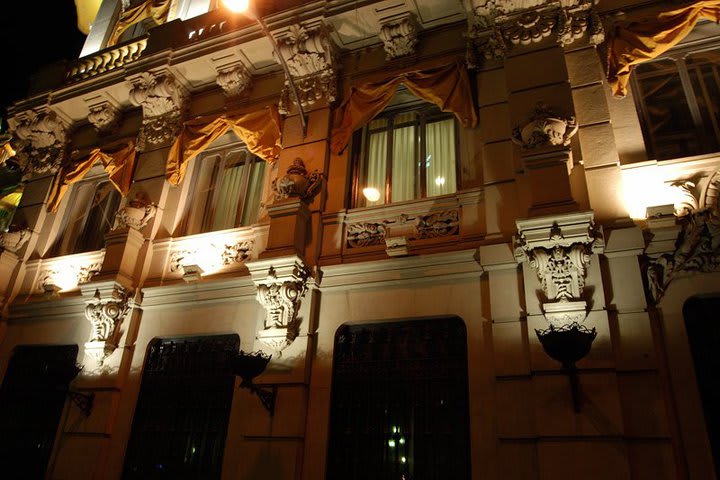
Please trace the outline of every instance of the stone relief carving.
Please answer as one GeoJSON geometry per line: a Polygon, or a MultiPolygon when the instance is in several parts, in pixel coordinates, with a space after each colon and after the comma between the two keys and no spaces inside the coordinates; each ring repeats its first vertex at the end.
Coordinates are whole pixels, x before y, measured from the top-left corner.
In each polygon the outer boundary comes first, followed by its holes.
{"type": "Polygon", "coordinates": [[[100,135],[106,135],[116,128],[119,123],[121,116],[120,111],[108,102],[106,102],[89,108],[88,120],[100,135]]]}
{"type": "Polygon", "coordinates": [[[566,146],[570,145],[571,139],[577,132],[578,126],[574,116],[566,117],[562,117],[557,115],[544,104],[538,103],[531,118],[529,123],[522,127],[517,127],[513,130],[512,135],[513,142],[523,147],[523,149],[530,149],[548,145],[557,146],[561,145],[566,146]]]}
{"type": "MultiPolygon", "coordinates": [[[[225,244],[221,245],[209,244],[208,250],[212,251],[216,254],[218,266],[226,266],[235,263],[241,263],[249,258],[254,244],[253,240],[242,240],[232,244],[225,244]]],[[[182,270],[186,266],[198,263],[199,252],[200,248],[193,249],[181,249],[176,251],[171,254],[169,264],[169,271],[174,272],[182,270]]]]}
{"type": "Polygon", "coordinates": [[[73,276],[76,280],[75,285],[85,284],[89,282],[91,278],[99,273],[102,267],[102,262],[97,262],[92,264],[75,268],[73,269],[67,266],[59,267],[63,270],[53,268],[44,270],[39,276],[38,290],[47,292],[55,290],[59,286],[55,283],[58,277],[73,276]]]}
{"type": "Polygon", "coordinates": [[[102,366],[106,358],[113,353],[118,346],[119,339],[121,332],[119,328],[131,307],[130,299],[132,295],[130,291],[116,284],[110,296],[102,297],[98,289],[95,293],[93,299],[86,301],[85,315],[92,327],[89,341],[85,345],[85,350],[88,355],[95,360],[98,365],[102,366]]]}
{"type": "Polygon", "coordinates": [[[68,128],[52,109],[41,112],[27,111],[19,116],[19,122],[14,131],[15,137],[20,140],[17,156],[23,167],[31,173],[56,173],[66,156],[66,152],[68,128]]]}
{"type": "Polygon", "coordinates": [[[428,215],[421,215],[416,218],[415,228],[416,234],[415,238],[421,239],[424,238],[434,238],[458,234],[459,228],[459,214],[458,210],[449,210],[428,215]]]}
{"type": "Polygon", "coordinates": [[[296,263],[290,275],[279,279],[274,267],[270,267],[266,279],[257,284],[257,301],[266,309],[266,316],[264,322],[264,328],[257,335],[258,340],[269,348],[278,353],[291,344],[299,334],[300,323],[297,317],[301,301],[307,291],[307,282],[310,277],[310,271],[306,266],[300,263],[296,263]]]}
{"type": "Polygon", "coordinates": [[[7,251],[13,253],[17,253],[29,240],[33,232],[28,228],[27,228],[0,233],[0,251],[7,251]]]}
{"type": "Polygon", "coordinates": [[[140,230],[144,228],[154,217],[158,209],[154,204],[142,199],[135,198],[122,207],[117,211],[115,219],[114,230],[129,228],[140,230]]]}
{"type": "Polygon", "coordinates": [[[322,174],[317,170],[309,174],[302,159],[296,158],[288,168],[285,175],[272,181],[272,188],[275,200],[281,200],[293,197],[297,197],[303,200],[310,200],[316,195],[322,186],[323,178],[322,174]]]}
{"type": "Polygon", "coordinates": [[[242,64],[238,64],[219,70],[217,75],[216,82],[222,89],[226,97],[238,97],[250,87],[252,79],[251,75],[247,68],[242,64]]]}
{"type": "Polygon", "coordinates": [[[129,99],[134,105],[143,107],[143,121],[138,141],[138,149],[142,150],[149,146],[161,145],[171,141],[177,135],[182,119],[188,94],[184,87],[178,83],[174,77],[168,73],[154,75],[144,72],[132,81],[132,88],[129,94],[129,99]]]}
{"type": "Polygon", "coordinates": [[[387,54],[387,60],[391,60],[400,57],[413,54],[417,43],[417,26],[413,16],[411,14],[407,14],[399,18],[392,19],[382,24],[379,34],[380,39],[383,41],[384,47],[387,54]]]}
{"type": "Polygon", "coordinates": [[[233,263],[241,263],[248,259],[252,250],[254,242],[251,240],[243,240],[229,245],[225,245],[220,255],[223,265],[229,265],[233,263]]]}
{"type": "Polygon", "coordinates": [[[359,248],[382,244],[385,240],[386,232],[385,223],[357,223],[353,224],[348,224],[346,231],[346,240],[348,248],[359,248]]]}
{"type": "MultiPolygon", "coordinates": [[[[335,99],[337,92],[337,48],[330,38],[326,27],[319,23],[314,25],[294,25],[277,35],[278,49],[285,60],[299,97],[299,101],[303,107],[309,107],[322,100],[332,103],[335,99]]],[[[287,78],[282,94],[279,108],[282,114],[287,114],[293,104],[287,78]]]]}
{"type": "Polygon", "coordinates": [[[346,228],[346,243],[349,248],[358,248],[386,244],[390,237],[389,230],[401,230],[407,240],[415,240],[431,238],[436,238],[455,235],[459,234],[459,209],[452,209],[425,215],[414,215],[401,214],[393,219],[387,219],[380,222],[364,222],[348,224],[346,228]],[[406,225],[410,228],[402,228],[406,225]]]}
{"type": "Polygon", "coordinates": [[[696,186],[694,182],[687,180],[675,180],[667,183],[672,187],[676,189],[680,194],[680,198],[674,203],[674,214],[679,217],[680,217],[690,214],[699,208],[698,196],[696,190],[696,186]]]}
{"type": "Polygon", "coordinates": [[[541,14],[536,12],[530,12],[522,15],[509,25],[503,28],[503,37],[513,45],[528,45],[532,43],[537,43],[551,35],[556,24],[556,20],[553,16],[541,14]]]}

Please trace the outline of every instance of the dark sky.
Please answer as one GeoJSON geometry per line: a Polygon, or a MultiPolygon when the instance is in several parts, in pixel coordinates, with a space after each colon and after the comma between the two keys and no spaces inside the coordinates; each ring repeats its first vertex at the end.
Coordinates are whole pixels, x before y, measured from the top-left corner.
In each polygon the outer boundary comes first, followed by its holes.
{"type": "Polygon", "coordinates": [[[26,96],[30,76],[37,71],[40,66],[64,59],[72,59],[78,57],[86,36],[77,29],[74,0],[54,0],[39,2],[28,0],[15,1],[3,2],[0,18],[0,47],[2,51],[2,86],[0,90],[0,114],[3,118],[2,130],[8,128],[4,120],[6,108],[15,101],[26,96]]]}

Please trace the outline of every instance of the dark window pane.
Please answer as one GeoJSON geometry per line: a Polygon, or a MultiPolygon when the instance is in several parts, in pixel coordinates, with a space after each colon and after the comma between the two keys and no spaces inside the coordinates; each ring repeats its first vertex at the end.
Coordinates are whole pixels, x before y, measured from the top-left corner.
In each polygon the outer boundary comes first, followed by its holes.
{"type": "Polygon", "coordinates": [[[720,150],[720,131],[718,127],[720,120],[720,75],[718,71],[720,64],[720,51],[712,50],[689,55],[686,60],[686,64],[702,120],[702,132],[704,143],[703,152],[712,152],[720,150]]]}
{"type": "Polygon", "coordinates": [[[115,216],[120,200],[120,194],[114,186],[109,182],[103,182],[97,186],[92,201],[82,233],[75,249],[75,253],[85,252],[99,250],[104,247],[104,235],[109,232],[114,222],[115,216]]]}
{"type": "Polygon", "coordinates": [[[0,465],[2,469],[2,478],[11,479],[44,479],[56,432],[65,402],[66,392],[70,379],[68,374],[75,365],[78,349],[76,345],[66,346],[18,346],[11,357],[0,391],[0,465]]]}
{"type": "Polygon", "coordinates": [[[448,318],[341,327],[336,334],[334,355],[331,416],[327,480],[461,480],[470,478],[466,333],[464,323],[458,318],[448,318]]]}
{"type": "Polygon", "coordinates": [[[238,335],[219,335],[206,337],[154,340],[149,347],[125,462],[123,479],[168,479],[179,480],[220,479],[227,427],[234,387],[234,377],[229,368],[229,359],[239,348],[240,341],[238,335]]]}

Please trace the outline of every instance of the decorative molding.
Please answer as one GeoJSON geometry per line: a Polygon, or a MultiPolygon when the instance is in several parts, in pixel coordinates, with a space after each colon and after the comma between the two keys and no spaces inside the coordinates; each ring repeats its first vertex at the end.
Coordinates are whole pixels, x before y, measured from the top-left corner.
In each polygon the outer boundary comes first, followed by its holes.
{"type": "Polygon", "coordinates": [[[720,210],[720,168],[712,174],[709,179],[702,198],[702,208],[708,208],[718,210],[720,210]]]}
{"type": "Polygon", "coordinates": [[[94,359],[98,366],[102,366],[107,357],[113,353],[118,346],[121,333],[120,326],[130,309],[132,293],[123,287],[116,284],[109,296],[101,296],[100,290],[96,289],[94,297],[86,302],[85,315],[92,327],[89,341],[85,345],[85,351],[87,355],[94,359]]]}
{"type": "Polygon", "coordinates": [[[161,73],[154,75],[146,71],[131,80],[132,88],[129,93],[129,99],[133,105],[141,106],[143,110],[143,121],[138,141],[138,149],[142,150],[148,146],[158,146],[168,143],[173,140],[179,131],[186,106],[188,94],[185,88],[168,72],[161,73]]]}
{"type": "Polygon", "coordinates": [[[96,131],[101,135],[107,135],[118,126],[121,116],[120,111],[112,104],[108,101],[89,107],[88,121],[92,124],[96,131]]]}
{"type": "Polygon", "coordinates": [[[430,238],[434,238],[455,235],[459,232],[459,211],[456,209],[452,210],[448,210],[427,215],[418,215],[415,220],[415,238],[419,239],[430,238]]]}
{"type": "Polygon", "coordinates": [[[564,117],[559,116],[542,103],[538,103],[535,108],[528,124],[522,127],[515,127],[512,133],[512,138],[513,142],[523,147],[523,149],[530,149],[547,145],[556,146],[569,146],[572,138],[576,133],[579,128],[574,116],[564,117]]]}
{"type": "Polygon", "coordinates": [[[66,157],[66,150],[68,139],[68,127],[58,116],[55,112],[49,109],[43,109],[39,111],[27,110],[16,117],[17,124],[14,130],[14,136],[21,141],[17,152],[17,156],[23,167],[30,173],[56,173],[66,157]]]}
{"type": "Polygon", "coordinates": [[[8,251],[12,253],[17,253],[29,240],[32,234],[32,230],[28,228],[4,232],[0,232],[0,251],[8,251]]]}
{"type": "Polygon", "coordinates": [[[695,183],[688,180],[674,180],[667,183],[677,191],[679,192],[679,198],[674,204],[674,214],[678,217],[682,217],[690,214],[699,209],[699,201],[695,183]]]}
{"type": "Polygon", "coordinates": [[[418,27],[413,14],[406,11],[402,16],[397,16],[386,19],[381,25],[379,37],[383,42],[385,50],[387,54],[387,60],[390,60],[401,57],[414,54],[416,45],[418,41],[417,34],[418,27]]]}
{"type": "Polygon", "coordinates": [[[157,207],[153,203],[140,199],[136,198],[129,201],[117,211],[113,230],[128,228],[139,230],[143,229],[154,217],[157,211],[157,207]]]}
{"type": "Polygon", "coordinates": [[[530,12],[522,14],[511,22],[503,26],[502,31],[503,38],[513,45],[528,45],[532,43],[538,43],[551,35],[557,22],[555,16],[536,12],[530,12]]]}
{"type": "Polygon", "coordinates": [[[102,262],[96,262],[91,264],[83,266],[79,266],[72,268],[68,265],[64,265],[47,269],[41,272],[39,276],[39,281],[37,289],[42,292],[55,292],[59,290],[58,279],[67,279],[68,284],[74,284],[72,288],[78,285],[88,283],[93,277],[99,273],[102,267],[102,262]]]}
{"type": "MultiPolygon", "coordinates": [[[[321,101],[331,103],[335,101],[337,93],[337,85],[338,57],[337,48],[329,35],[327,27],[319,22],[312,23],[308,22],[300,25],[293,25],[275,34],[279,51],[286,63],[299,97],[299,101],[303,107],[309,107],[321,101]]],[[[286,79],[279,106],[280,112],[284,114],[288,113],[293,103],[289,89],[288,79],[286,79]]]]}
{"type": "Polygon", "coordinates": [[[308,201],[312,199],[318,192],[322,186],[323,176],[317,169],[309,174],[302,159],[296,158],[288,168],[285,175],[272,181],[272,188],[275,200],[283,200],[292,197],[296,197],[308,201]]]}
{"type": "Polygon", "coordinates": [[[210,243],[201,247],[180,249],[172,253],[170,257],[169,266],[170,272],[187,271],[188,267],[195,267],[199,266],[203,271],[210,270],[202,267],[209,263],[218,267],[230,265],[234,263],[241,263],[245,261],[249,258],[254,244],[254,240],[241,240],[235,243],[229,244],[226,243],[218,245],[210,243]]]}
{"type": "Polygon", "coordinates": [[[414,215],[401,214],[392,219],[387,219],[380,222],[364,222],[348,224],[346,228],[346,243],[349,248],[358,248],[384,244],[390,249],[391,245],[387,243],[389,238],[402,237],[406,238],[405,243],[409,240],[418,240],[451,236],[459,234],[459,209],[450,209],[423,215],[414,215]]]}
{"type": "Polygon", "coordinates": [[[234,98],[239,96],[248,90],[252,82],[252,75],[242,63],[236,63],[236,64],[219,69],[216,78],[216,82],[222,89],[226,97],[234,98]]]}
{"type": "Polygon", "coordinates": [[[368,222],[356,223],[347,225],[346,232],[346,243],[349,248],[360,248],[383,244],[386,236],[386,221],[379,223],[368,222]]]}

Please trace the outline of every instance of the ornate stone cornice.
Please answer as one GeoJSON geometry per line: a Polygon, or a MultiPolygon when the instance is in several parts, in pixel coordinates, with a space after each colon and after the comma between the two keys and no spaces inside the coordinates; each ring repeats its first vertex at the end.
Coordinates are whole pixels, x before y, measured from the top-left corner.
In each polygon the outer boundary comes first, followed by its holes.
{"type": "Polygon", "coordinates": [[[146,71],[131,79],[132,88],[128,96],[132,104],[143,107],[143,122],[138,141],[138,149],[142,150],[150,146],[158,146],[171,142],[177,134],[182,121],[188,96],[187,90],[180,84],[170,72],[163,72],[154,75],[146,71]]]}
{"type": "MultiPolygon", "coordinates": [[[[324,101],[330,104],[336,99],[337,87],[338,54],[336,46],[329,36],[328,28],[320,22],[306,22],[299,25],[293,25],[284,30],[275,33],[279,51],[285,61],[297,91],[301,105],[305,107],[310,107],[319,102],[324,101]]],[[[286,78],[285,87],[281,95],[280,108],[281,113],[287,113],[293,103],[286,78]]]]}
{"type": "Polygon", "coordinates": [[[146,226],[154,217],[158,208],[152,203],[136,198],[131,200],[117,211],[115,221],[114,230],[129,228],[140,230],[146,226]]]}
{"type": "Polygon", "coordinates": [[[21,142],[16,156],[27,173],[56,173],[66,156],[69,126],[53,111],[49,109],[43,109],[39,111],[30,110],[17,115],[14,119],[17,123],[14,129],[14,136],[21,142]]]}
{"type": "Polygon", "coordinates": [[[120,111],[111,103],[106,101],[89,107],[88,121],[92,124],[96,131],[101,135],[106,135],[112,132],[119,124],[121,116],[120,111]]]}
{"type": "Polygon", "coordinates": [[[119,285],[115,285],[110,295],[101,295],[100,290],[96,289],[94,297],[86,302],[85,315],[92,327],[89,340],[85,345],[85,350],[88,355],[95,360],[98,366],[102,366],[106,358],[113,353],[118,346],[119,338],[121,334],[120,326],[132,306],[131,302],[132,292],[119,285]]]}
{"type": "Polygon", "coordinates": [[[272,189],[274,193],[275,200],[281,200],[293,197],[297,197],[306,200],[312,199],[318,192],[322,185],[323,175],[317,170],[309,174],[302,159],[296,158],[288,168],[285,175],[272,181],[272,189]]]}
{"type": "Polygon", "coordinates": [[[514,128],[512,135],[513,142],[523,147],[523,149],[530,149],[545,146],[569,146],[571,139],[576,133],[579,128],[574,116],[564,117],[557,115],[544,104],[538,103],[530,119],[529,123],[524,126],[514,128]]]}
{"type": "Polygon", "coordinates": [[[220,68],[217,73],[216,82],[222,89],[226,97],[235,98],[247,91],[252,82],[252,75],[241,62],[236,64],[220,68]]]}
{"type": "Polygon", "coordinates": [[[417,35],[417,23],[412,13],[406,12],[401,15],[385,19],[381,23],[381,28],[379,34],[380,39],[383,41],[384,47],[387,54],[387,59],[390,60],[400,57],[414,54],[416,45],[418,40],[417,35]]]}

